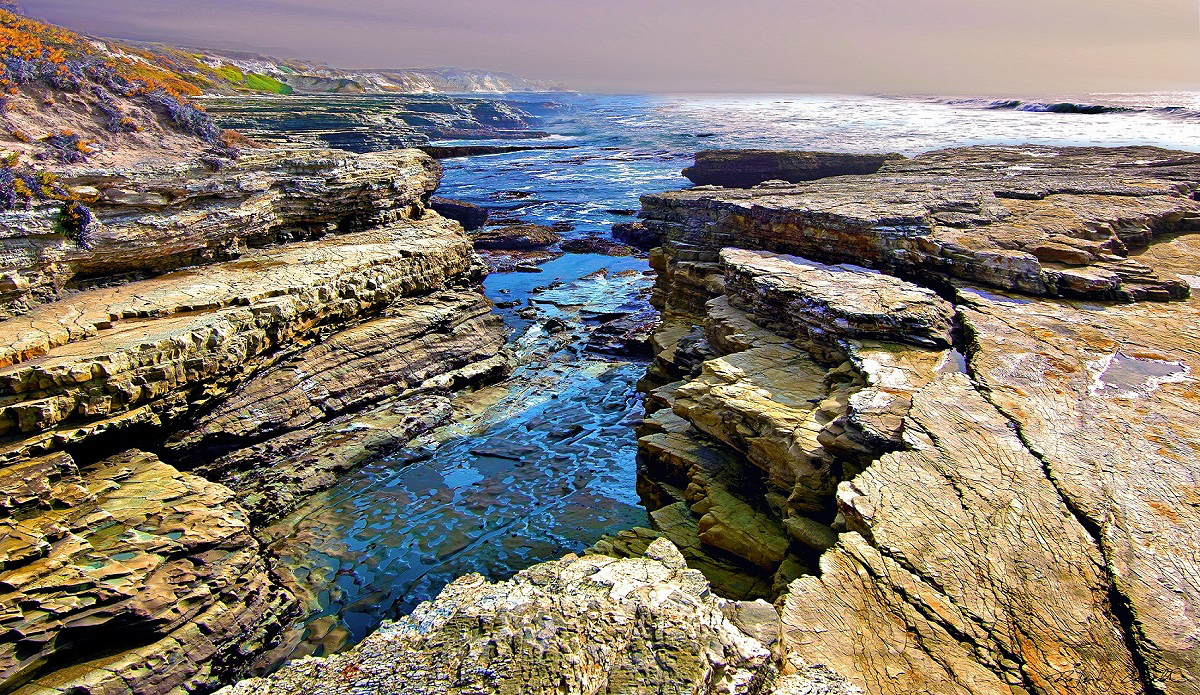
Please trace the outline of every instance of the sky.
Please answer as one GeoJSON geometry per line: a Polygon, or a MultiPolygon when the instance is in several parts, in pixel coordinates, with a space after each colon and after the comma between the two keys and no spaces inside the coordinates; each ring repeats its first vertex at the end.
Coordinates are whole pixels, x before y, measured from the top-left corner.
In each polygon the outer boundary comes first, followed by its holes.
{"type": "Polygon", "coordinates": [[[280,57],[318,60],[342,68],[467,67],[510,72],[527,78],[552,80],[572,89],[602,92],[802,92],[1035,96],[1200,88],[1200,0],[335,0],[22,0],[28,14],[90,34],[225,49],[253,50],[280,57]]]}

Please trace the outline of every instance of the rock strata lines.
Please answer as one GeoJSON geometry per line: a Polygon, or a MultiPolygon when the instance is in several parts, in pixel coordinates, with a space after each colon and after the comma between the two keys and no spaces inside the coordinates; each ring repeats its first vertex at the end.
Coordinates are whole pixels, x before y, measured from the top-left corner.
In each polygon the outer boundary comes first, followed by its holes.
{"type": "Polygon", "coordinates": [[[32,695],[68,692],[150,695],[204,691],[271,666],[295,647],[301,607],[257,537],[264,524],[287,512],[355,466],[403,444],[450,419],[453,391],[498,380],[510,369],[503,324],[477,286],[485,271],[462,227],[425,209],[441,168],[420,151],[398,151],[360,157],[317,150],[252,152],[217,172],[190,162],[72,173],[73,184],[98,190],[96,234],[89,249],[44,228],[38,212],[6,213],[0,247],[6,260],[37,246],[36,257],[8,270],[14,292],[4,298],[10,317],[0,322],[0,568],[0,691],[32,695]]]}

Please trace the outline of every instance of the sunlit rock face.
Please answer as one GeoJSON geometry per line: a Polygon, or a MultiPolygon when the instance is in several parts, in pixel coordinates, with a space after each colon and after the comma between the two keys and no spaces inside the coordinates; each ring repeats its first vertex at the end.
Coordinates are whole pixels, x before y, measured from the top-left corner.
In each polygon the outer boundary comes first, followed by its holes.
{"type": "Polygon", "coordinates": [[[55,299],[64,288],[81,288],[186,267],[240,258],[247,250],[271,244],[367,230],[420,215],[438,183],[442,167],[435,161],[415,150],[396,150],[360,156],[338,151],[305,149],[249,149],[236,160],[185,159],[111,168],[75,167],[63,173],[59,183],[89,203],[94,219],[85,246],[68,237],[57,223],[59,202],[46,202],[30,210],[11,210],[0,215],[0,309],[7,315],[22,314],[38,303],[55,299]]]}
{"type": "Polygon", "coordinates": [[[0,646],[0,688],[23,693],[57,692],[75,685],[94,693],[158,693],[205,690],[265,668],[292,650],[300,604],[280,580],[255,534],[261,525],[287,512],[350,468],[396,448],[450,419],[449,397],[458,389],[495,381],[508,372],[507,331],[477,286],[485,271],[461,227],[424,207],[441,170],[431,157],[409,150],[359,156],[336,152],[268,150],[249,155],[217,172],[188,161],[109,171],[75,171],[73,181],[97,190],[95,242],[87,248],[42,229],[38,211],[6,213],[5,245],[37,256],[14,271],[26,278],[6,306],[16,315],[0,323],[0,510],[0,603],[0,625],[7,637],[0,646]]]}
{"type": "Polygon", "coordinates": [[[663,538],[650,543],[644,557],[622,559],[593,555],[539,564],[502,583],[488,583],[477,575],[467,575],[450,584],[436,600],[420,605],[412,614],[383,627],[348,654],[293,662],[268,678],[247,680],[220,692],[226,695],[326,693],[568,693],[572,694],[669,692],[702,693],[766,693],[770,691],[834,695],[856,691],[835,675],[821,668],[784,678],[774,666],[768,645],[778,637],[775,613],[768,604],[730,602],[712,595],[702,573],[688,568],[680,552],[663,538]]]}
{"type": "Polygon", "coordinates": [[[1200,172],[1194,155],[1147,148],[978,147],[888,161],[877,174],[741,189],[705,188],[645,196],[641,223],[664,238],[651,260],[660,273],[654,301],[664,312],[664,324],[652,340],[657,355],[645,381],[649,414],[639,444],[646,461],[639,487],[655,523],[596,545],[603,552],[631,555],[658,536],[670,537],[723,595],[779,597],[781,663],[822,663],[872,693],[1197,693],[1197,517],[1191,497],[1200,459],[1196,433],[1197,301],[1190,296],[1200,265],[1196,228],[1200,172]]]}

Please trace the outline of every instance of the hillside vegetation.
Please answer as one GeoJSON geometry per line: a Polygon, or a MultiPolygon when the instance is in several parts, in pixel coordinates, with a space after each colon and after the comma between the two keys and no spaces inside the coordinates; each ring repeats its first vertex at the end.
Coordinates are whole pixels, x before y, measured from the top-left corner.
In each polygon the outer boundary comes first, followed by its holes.
{"type": "Polygon", "coordinates": [[[0,168],[0,212],[27,208],[41,201],[62,201],[61,227],[85,246],[91,218],[87,195],[60,186],[58,177],[66,168],[86,164],[109,166],[149,159],[188,156],[227,158],[238,156],[234,146],[254,145],[234,132],[222,130],[206,112],[191,99],[215,84],[202,74],[177,69],[177,62],[100,42],[56,26],[34,20],[0,8],[0,168]]]}

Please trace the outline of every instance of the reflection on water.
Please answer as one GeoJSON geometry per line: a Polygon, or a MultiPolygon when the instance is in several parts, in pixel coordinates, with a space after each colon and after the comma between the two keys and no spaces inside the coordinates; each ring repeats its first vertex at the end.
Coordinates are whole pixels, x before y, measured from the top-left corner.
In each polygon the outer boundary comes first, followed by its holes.
{"type": "Polygon", "coordinates": [[[635,471],[636,439],[631,425],[643,415],[635,383],[644,374],[645,364],[605,361],[581,351],[592,310],[618,310],[649,291],[645,260],[571,254],[544,266],[544,273],[496,275],[488,279],[487,294],[498,300],[517,298],[538,301],[536,318],[518,318],[515,308],[502,311],[513,330],[512,346],[520,363],[509,383],[460,398],[459,408],[474,415],[419,439],[409,450],[351,472],[337,485],[267,531],[281,571],[291,578],[309,604],[305,642],[294,655],[331,652],[362,639],[384,618],[411,610],[418,602],[432,598],[449,581],[470,571],[501,580],[532,564],[585,549],[603,535],[646,523],[646,511],[637,504],[635,471]],[[547,319],[562,319],[568,328],[552,335],[541,329],[547,319]],[[555,290],[535,291],[535,286],[562,282],[555,290]]]}

